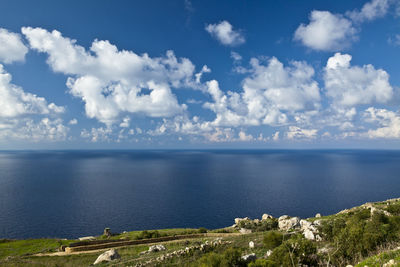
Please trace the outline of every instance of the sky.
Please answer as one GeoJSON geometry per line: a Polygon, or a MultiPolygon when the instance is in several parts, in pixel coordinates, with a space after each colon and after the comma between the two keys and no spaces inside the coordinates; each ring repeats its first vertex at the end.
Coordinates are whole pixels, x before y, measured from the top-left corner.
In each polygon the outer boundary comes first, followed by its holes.
{"type": "Polygon", "coordinates": [[[108,0],[62,1],[41,0],[37,1],[1,0],[0,5],[0,149],[68,149],[251,148],[331,148],[400,149],[400,0],[344,0],[308,1],[288,0],[271,1],[251,0],[180,0],[112,1],[108,0]]]}

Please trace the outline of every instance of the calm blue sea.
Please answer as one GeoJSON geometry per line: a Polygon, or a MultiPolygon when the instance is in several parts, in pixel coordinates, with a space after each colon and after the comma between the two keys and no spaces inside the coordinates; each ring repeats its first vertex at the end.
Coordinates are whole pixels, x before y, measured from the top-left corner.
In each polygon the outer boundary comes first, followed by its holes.
{"type": "Polygon", "coordinates": [[[318,213],[329,214],[370,201],[377,201],[400,196],[400,151],[317,151],[303,150],[297,151],[220,150],[216,151],[56,151],[34,152],[0,152],[0,238],[28,238],[49,237],[70,238],[101,234],[105,226],[116,232],[121,231],[183,227],[196,227],[217,228],[232,225],[235,217],[260,218],[264,212],[277,216],[285,214],[293,216],[309,217],[318,213]]]}

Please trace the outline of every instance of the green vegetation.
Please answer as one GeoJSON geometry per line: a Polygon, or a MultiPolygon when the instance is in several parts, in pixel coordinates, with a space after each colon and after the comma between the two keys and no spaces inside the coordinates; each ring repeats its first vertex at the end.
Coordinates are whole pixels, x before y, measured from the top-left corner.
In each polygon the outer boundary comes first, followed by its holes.
{"type": "MultiPolygon", "coordinates": [[[[390,262],[396,266],[400,266],[400,201],[385,201],[361,206],[333,215],[317,218],[310,218],[319,241],[306,239],[304,230],[299,227],[286,232],[278,230],[278,219],[256,220],[242,220],[236,229],[231,227],[221,229],[209,230],[204,228],[194,229],[172,229],[126,232],[111,237],[99,236],[98,239],[133,240],[149,239],[167,236],[194,235],[188,239],[160,242],[166,247],[165,251],[140,254],[149,249],[150,244],[140,244],[116,249],[122,258],[100,266],[133,266],[151,262],[150,266],[192,266],[196,267],[215,266],[234,266],[267,267],[290,266],[345,266],[349,264],[360,266],[381,266],[390,262]],[[255,254],[257,259],[250,262],[245,262],[243,255],[255,254]],[[252,229],[252,234],[238,234],[240,228],[252,229]],[[176,251],[184,251],[177,257],[176,251]],[[164,257],[174,253],[173,257],[164,257]],[[199,249],[206,244],[205,248],[199,249]],[[191,247],[196,249],[186,249],[191,247]]],[[[77,254],[64,254],[58,257],[33,255],[40,253],[50,253],[58,251],[60,246],[65,246],[77,240],[39,239],[35,240],[0,240],[0,266],[87,266],[93,263],[101,252],[77,254]]]]}
{"type": "Polygon", "coordinates": [[[74,241],[61,240],[53,239],[40,239],[18,240],[8,240],[2,239],[0,242],[0,260],[7,257],[12,257],[23,256],[40,253],[54,252],[58,250],[62,245],[68,245],[74,241]]]}

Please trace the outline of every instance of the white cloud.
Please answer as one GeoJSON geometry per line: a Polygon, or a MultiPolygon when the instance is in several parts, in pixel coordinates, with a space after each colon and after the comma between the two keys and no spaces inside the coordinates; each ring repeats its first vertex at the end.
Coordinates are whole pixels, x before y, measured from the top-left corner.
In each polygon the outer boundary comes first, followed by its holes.
{"type": "Polygon", "coordinates": [[[242,56],[238,53],[233,51],[231,51],[231,58],[235,61],[233,62],[238,62],[242,60],[242,56]]]}
{"type": "Polygon", "coordinates": [[[90,139],[91,142],[107,141],[111,141],[111,136],[113,132],[111,128],[109,127],[100,127],[98,128],[93,128],[89,131],[85,129],[81,132],[81,137],[85,138],[90,139]]]}
{"type": "Polygon", "coordinates": [[[120,124],[119,126],[123,128],[128,128],[130,125],[130,119],[129,117],[125,117],[124,119],[123,117],[123,120],[120,124]]]}
{"type": "Polygon", "coordinates": [[[64,108],[57,106],[53,103],[47,104],[47,101],[43,98],[30,93],[26,93],[22,88],[15,85],[11,83],[12,76],[4,70],[3,66],[0,63],[0,107],[1,105],[0,114],[0,118],[8,118],[32,114],[53,114],[60,113],[64,112],[64,108]]]}
{"type": "Polygon", "coordinates": [[[294,39],[301,42],[304,45],[314,50],[327,51],[332,51],[346,48],[355,40],[357,31],[353,26],[351,21],[338,14],[333,14],[328,11],[321,11],[313,10],[310,15],[310,21],[308,25],[302,24],[297,28],[294,35],[294,39]]]}
{"type": "Polygon", "coordinates": [[[209,69],[207,65],[204,65],[199,73],[196,73],[195,76],[196,83],[201,83],[201,78],[204,73],[210,73],[211,71],[210,67],[209,69]]]}
{"type": "Polygon", "coordinates": [[[303,129],[299,127],[295,126],[289,126],[289,128],[287,132],[286,131],[286,135],[288,139],[312,139],[316,138],[318,131],[317,129],[303,129]]]}
{"type": "Polygon", "coordinates": [[[205,30],[209,33],[221,43],[221,44],[229,46],[234,46],[239,45],[245,43],[245,38],[240,32],[233,29],[233,27],[228,21],[224,20],[217,24],[208,24],[205,28],[205,30]]]}
{"type": "Polygon", "coordinates": [[[395,139],[400,138],[400,116],[398,113],[384,109],[378,109],[373,107],[369,107],[364,113],[364,117],[366,122],[370,123],[374,123],[378,125],[378,128],[369,130],[363,135],[372,139],[376,138],[391,139],[395,139]]]}
{"type": "Polygon", "coordinates": [[[28,48],[24,45],[21,39],[19,34],[13,33],[6,30],[7,29],[0,28],[0,62],[6,63],[6,64],[18,61],[24,61],[26,53],[28,52],[28,48]]]}
{"type": "Polygon", "coordinates": [[[74,119],[72,119],[67,123],[70,125],[74,125],[78,124],[78,121],[75,117],[74,119]]]}
{"type": "Polygon", "coordinates": [[[246,134],[246,132],[245,132],[242,130],[241,130],[238,135],[239,136],[239,140],[242,141],[253,141],[254,139],[254,137],[250,134],[246,134]]]}
{"type": "Polygon", "coordinates": [[[26,140],[30,142],[38,142],[43,141],[47,142],[58,141],[62,141],[66,140],[69,129],[68,127],[64,126],[61,119],[51,119],[46,117],[37,121],[29,118],[9,119],[1,119],[0,124],[0,140],[26,140]]]}
{"type": "Polygon", "coordinates": [[[377,18],[384,17],[387,13],[390,5],[389,0],[373,0],[369,2],[368,2],[364,5],[360,11],[356,10],[349,12],[345,14],[350,17],[353,21],[360,23],[366,21],[371,21],[377,18]]]}
{"type": "Polygon", "coordinates": [[[225,93],[220,90],[218,82],[214,80],[207,83],[208,89],[208,93],[212,96],[213,102],[207,102],[203,106],[215,112],[217,118],[211,123],[216,126],[233,126],[256,125],[264,124],[271,125],[281,125],[288,122],[288,115],[296,111],[315,109],[319,108],[320,95],[318,84],[312,78],[314,74],[313,68],[304,62],[291,62],[290,67],[285,67],[280,61],[275,58],[271,58],[266,65],[262,65],[258,60],[253,58],[251,61],[252,68],[248,71],[251,73],[243,82],[243,91],[240,93],[227,91],[229,92],[225,93]]]}
{"type": "Polygon", "coordinates": [[[361,104],[384,103],[390,100],[393,95],[393,89],[389,82],[389,76],[387,72],[381,69],[375,69],[373,65],[368,64],[361,67],[357,66],[351,66],[350,63],[352,57],[347,54],[336,53],[334,56],[329,59],[325,68],[324,78],[326,95],[331,98],[335,107],[350,107],[361,104]]]}
{"type": "MultiPolygon", "coordinates": [[[[199,88],[194,79],[195,66],[186,58],[177,59],[172,51],[168,51],[164,57],[151,58],[146,54],[138,55],[131,51],[121,50],[107,41],[94,40],[89,52],[81,46],[77,45],[75,40],[63,37],[60,32],[56,31],[49,32],[40,28],[23,27],[22,32],[29,42],[31,48],[49,55],[47,62],[54,71],[73,76],[68,78],[67,85],[70,89],[71,94],[82,99],[85,103],[86,115],[90,118],[95,118],[109,126],[117,121],[120,114],[125,112],[134,113],[141,113],[151,117],[168,117],[184,112],[187,106],[179,104],[171,88],[186,87],[199,88]]],[[[207,72],[208,68],[202,71],[207,72]]]]}

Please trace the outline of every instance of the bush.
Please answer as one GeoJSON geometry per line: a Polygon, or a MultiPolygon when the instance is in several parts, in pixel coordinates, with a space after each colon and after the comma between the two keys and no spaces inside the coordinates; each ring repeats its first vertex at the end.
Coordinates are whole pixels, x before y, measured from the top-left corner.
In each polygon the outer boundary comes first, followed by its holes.
{"type": "Polygon", "coordinates": [[[272,250],[282,244],[283,240],[283,234],[277,231],[268,231],[264,236],[263,242],[266,249],[271,250],[272,250]]]}
{"type": "Polygon", "coordinates": [[[252,262],[248,264],[248,267],[278,267],[279,265],[274,262],[270,260],[264,259],[258,259],[254,262],[252,262]]]}
{"type": "Polygon", "coordinates": [[[278,227],[278,219],[274,218],[270,218],[270,219],[260,221],[259,223],[256,223],[252,220],[244,220],[240,221],[238,225],[240,228],[244,228],[253,230],[255,232],[267,231],[272,230],[276,230],[278,227]]]}
{"type": "Polygon", "coordinates": [[[271,255],[268,259],[273,263],[274,262],[279,263],[279,266],[296,266],[301,265],[314,266],[318,266],[317,258],[318,260],[316,245],[311,241],[306,239],[300,234],[294,236],[288,240],[285,241],[279,246],[274,249],[271,255]]]}
{"type": "Polygon", "coordinates": [[[201,226],[198,230],[199,233],[207,233],[208,231],[206,228],[202,227],[201,226]]]}
{"type": "Polygon", "coordinates": [[[246,264],[241,258],[241,250],[233,248],[229,248],[222,254],[217,254],[213,252],[205,254],[198,262],[198,266],[203,267],[242,267],[246,266],[246,264]]]}

